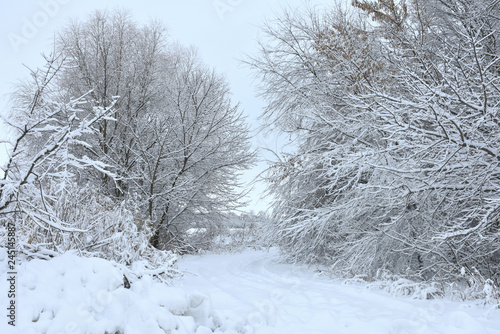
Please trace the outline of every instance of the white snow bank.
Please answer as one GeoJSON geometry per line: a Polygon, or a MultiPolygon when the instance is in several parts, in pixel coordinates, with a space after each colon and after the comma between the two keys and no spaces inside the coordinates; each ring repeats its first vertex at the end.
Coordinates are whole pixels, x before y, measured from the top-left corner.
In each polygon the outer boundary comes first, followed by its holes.
{"type": "MultiPolygon", "coordinates": [[[[122,333],[126,334],[145,333],[151,334],[178,333],[211,333],[214,326],[210,303],[205,296],[195,293],[188,294],[182,289],[169,286],[153,279],[152,274],[145,273],[141,265],[137,266],[140,273],[134,273],[124,266],[98,258],[88,258],[80,257],[73,253],[67,253],[49,260],[34,260],[21,264],[18,268],[16,328],[9,326],[7,322],[6,311],[2,311],[3,316],[0,325],[0,333],[45,333],[50,334],[75,333],[122,333]],[[131,289],[124,288],[124,273],[130,279],[131,289]]],[[[7,309],[7,258],[5,249],[0,248],[0,298],[2,310],[7,309]]]]}

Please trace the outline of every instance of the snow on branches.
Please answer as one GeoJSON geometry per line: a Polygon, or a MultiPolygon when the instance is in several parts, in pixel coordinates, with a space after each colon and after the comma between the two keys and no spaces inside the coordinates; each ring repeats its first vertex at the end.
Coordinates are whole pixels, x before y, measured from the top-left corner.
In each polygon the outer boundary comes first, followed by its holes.
{"type": "Polygon", "coordinates": [[[460,279],[460,268],[477,268],[487,278],[498,280],[500,245],[500,154],[500,89],[498,34],[500,6],[494,1],[468,1],[465,7],[456,1],[412,1],[410,2],[356,1],[351,11],[339,9],[322,12],[311,10],[305,14],[287,12],[266,28],[267,39],[262,41],[260,56],[247,60],[262,79],[262,94],[269,103],[264,115],[272,127],[293,134],[296,139],[296,149],[269,170],[270,190],[276,197],[273,233],[275,240],[290,259],[328,262],[343,273],[374,275],[380,267],[401,274],[410,272],[424,278],[460,279]]]}

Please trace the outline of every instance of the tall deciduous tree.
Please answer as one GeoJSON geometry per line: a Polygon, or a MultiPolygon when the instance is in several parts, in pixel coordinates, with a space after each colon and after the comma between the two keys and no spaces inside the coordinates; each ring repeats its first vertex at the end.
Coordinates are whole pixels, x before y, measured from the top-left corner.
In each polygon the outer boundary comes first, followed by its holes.
{"type": "Polygon", "coordinates": [[[112,166],[119,178],[111,179],[104,175],[82,175],[82,181],[102,179],[99,185],[108,195],[119,198],[127,194],[138,194],[143,210],[154,226],[154,235],[150,242],[156,247],[165,247],[166,242],[179,244],[185,231],[194,223],[216,224],[223,212],[237,207],[242,196],[238,179],[239,171],[250,166],[254,156],[249,147],[248,128],[237,104],[232,103],[229,88],[222,77],[203,65],[194,51],[166,42],[161,25],[154,23],[140,28],[123,11],[112,12],[96,12],[86,22],[74,22],[62,33],[58,46],[71,64],[60,83],[70,97],[89,90],[88,106],[90,114],[92,106],[105,106],[116,98],[114,119],[102,119],[94,128],[87,151],[78,154],[92,154],[112,166]]]}
{"type": "Polygon", "coordinates": [[[498,151],[500,136],[498,102],[498,49],[497,45],[498,3],[494,1],[354,1],[355,10],[348,12],[341,9],[322,13],[312,10],[305,14],[287,12],[266,29],[268,40],[261,43],[261,55],[249,61],[263,80],[262,91],[269,104],[264,116],[276,128],[292,134],[297,140],[297,149],[269,169],[270,190],[276,195],[274,237],[290,258],[329,261],[345,272],[374,274],[380,268],[388,268],[399,273],[416,273],[426,277],[458,275],[461,268],[479,268],[490,277],[495,277],[499,264],[499,160],[498,151]]]}
{"type": "Polygon", "coordinates": [[[65,56],[69,65],[60,83],[70,96],[78,96],[85,92],[90,92],[88,97],[87,112],[91,112],[94,106],[104,107],[117,100],[115,106],[116,112],[113,119],[103,119],[95,125],[95,130],[91,139],[93,143],[85,153],[99,158],[114,166],[116,173],[120,176],[118,180],[113,180],[103,175],[90,175],[89,178],[102,177],[102,190],[115,196],[123,196],[127,191],[129,178],[136,163],[133,152],[137,145],[139,121],[148,111],[148,107],[154,105],[161,93],[157,88],[161,80],[167,80],[164,75],[165,69],[160,67],[169,65],[161,60],[165,55],[165,31],[159,24],[155,23],[142,27],[133,22],[128,13],[124,11],[104,12],[96,11],[84,22],[75,21],[60,33],[58,48],[65,56]]]}

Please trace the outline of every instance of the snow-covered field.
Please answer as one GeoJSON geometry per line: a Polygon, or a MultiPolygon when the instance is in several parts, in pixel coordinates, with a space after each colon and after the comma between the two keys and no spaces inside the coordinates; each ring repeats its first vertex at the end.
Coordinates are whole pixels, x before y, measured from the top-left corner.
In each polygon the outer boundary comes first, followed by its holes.
{"type": "Polygon", "coordinates": [[[125,267],[100,259],[81,258],[73,254],[66,254],[48,261],[34,260],[19,266],[16,330],[7,324],[6,311],[6,297],[7,285],[5,253],[0,250],[1,276],[0,286],[3,314],[0,333],[128,333],[187,333],[206,334],[214,332],[235,333],[339,333],[374,334],[378,333],[407,334],[412,333],[489,334],[500,333],[500,311],[469,302],[463,303],[439,300],[415,300],[408,298],[397,298],[380,291],[367,290],[361,286],[347,285],[321,277],[311,269],[276,263],[276,253],[249,250],[238,254],[219,254],[182,257],[179,261],[179,269],[186,272],[183,279],[175,281],[173,286],[159,283],[146,273],[139,278],[125,267]],[[131,280],[130,290],[123,287],[123,273],[131,280]]]}

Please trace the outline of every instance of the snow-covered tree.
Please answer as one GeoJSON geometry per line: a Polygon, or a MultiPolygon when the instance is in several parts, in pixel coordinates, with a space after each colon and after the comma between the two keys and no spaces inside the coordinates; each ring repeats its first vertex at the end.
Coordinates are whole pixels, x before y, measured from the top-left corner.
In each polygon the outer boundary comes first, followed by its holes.
{"type": "Polygon", "coordinates": [[[55,80],[64,67],[64,59],[62,55],[56,54],[46,58],[46,67],[31,72],[31,78],[19,87],[11,102],[13,106],[8,115],[3,116],[3,121],[7,126],[3,141],[9,150],[9,157],[2,169],[4,173],[0,182],[0,217],[4,223],[9,222],[15,225],[19,233],[20,243],[22,247],[32,244],[44,243],[45,248],[57,251],[56,235],[82,231],[62,219],[55,213],[57,202],[54,197],[64,192],[67,185],[71,182],[78,170],[88,168],[97,170],[101,173],[114,177],[105,164],[100,161],[84,156],[77,157],[70,152],[72,147],[89,145],[82,138],[91,131],[94,124],[103,118],[110,117],[113,112],[113,100],[107,108],[94,108],[92,114],[82,116],[81,105],[85,103],[85,95],[72,99],[68,99],[61,95],[55,80]]]}
{"type": "Polygon", "coordinates": [[[185,231],[194,223],[216,224],[221,213],[235,207],[242,196],[238,186],[238,172],[249,166],[254,156],[249,147],[248,128],[237,104],[232,103],[229,88],[222,77],[202,64],[195,51],[165,41],[163,27],[156,22],[141,28],[123,11],[111,12],[95,12],[87,21],[72,23],[61,35],[57,46],[67,58],[70,65],[60,83],[69,95],[77,95],[84,91],[90,91],[87,107],[102,106],[116,98],[114,118],[98,122],[88,140],[93,144],[86,149],[90,154],[112,166],[118,177],[113,179],[101,174],[81,175],[83,181],[101,179],[99,186],[109,195],[118,198],[137,193],[143,210],[154,226],[154,236],[150,241],[157,247],[178,247],[185,231]]]}
{"type": "Polygon", "coordinates": [[[156,133],[154,140],[141,142],[141,146],[140,161],[146,165],[145,174],[146,187],[140,187],[139,191],[146,191],[151,219],[154,221],[156,234],[151,243],[158,246],[172,238],[178,238],[170,242],[179,242],[179,238],[189,228],[195,226],[212,226],[219,223],[222,214],[238,207],[242,196],[238,177],[241,170],[250,166],[254,156],[249,147],[249,131],[238,105],[232,103],[228,86],[220,75],[203,65],[192,50],[179,50],[175,68],[162,87],[164,99],[157,106],[157,110],[153,109],[149,121],[144,124],[152,125],[151,120],[161,120],[169,129],[160,133],[157,129],[151,129],[150,133],[156,133]]]}
{"type": "Polygon", "coordinates": [[[165,54],[165,31],[157,22],[141,28],[134,22],[126,11],[119,10],[112,12],[95,12],[84,22],[75,21],[60,32],[57,47],[66,58],[68,65],[59,83],[69,96],[79,96],[85,92],[89,92],[85,108],[89,114],[95,106],[101,107],[106,106],[116,99],[114,119],[103,119],[95,125],[93,134],[87,139],[93,144],[84,153],[100,159],[112,166],[119,178],[113,179],[101,174],[92,174],[84,177],[94,180],[101,179],[100,188],[105,192],[117,197],[124,196],[128,190],[128,181],[137,162],[133,153],[141,136],[138,129],[150,106],[154,106],[161,93],[158,89],[159,82],[167,79],[165,68],[169,64],[161,60],[165,54]]]}
{"type": "Polygon", "coordinates": [[[232,102],[228,86],[223,77],[204,65],[193,50],[165,42],[162,26],[156,23],[141,28],[122,11],[110,12],[95,12],[86,22],[73,22],[64,30],[55,45],[56,56],[47,60],[47,68],[33,72],[31,80],[19,88],[12,102],[13,108],[4,120],[13,133],[5,137],[10,150],[10,160],[1,168],[3,172],[0,184],[0,211],[2,222],[15,221],[19,223],[20,244],[30,254],[40,246],[47,251],[61,252],[68,249],[75,249],[129,263],[142,255],[168,263],[171,255],[151,248],[180,249],[188,245],[183,241],[184,232],[194,225],[217,225],[224,213],[241,205],[242,192],[239,181],[239,172],[252,164],[254,154],[250,149],[247,125],[238,104],[232,102]]]}
{"type": "Polygon", "coordinates": [[[493,1],[354,1],[355,9],[348,11],[338,9],[321,12],[313,9],[306,13],[287,12],[266,28],[268,39],[262,42],[260,55],[248,61],[263,79],[262,92],[269,104],[264,115],[272,127],[290,134],[295,140],[295,151],[286,153],[269,171],[270,190],[276,197],[273,235],[289,258],[327,261],[346,273],[374,273],[381,267],[400,273],[417,273],[425,277],[458,275],[461,268],[479,268],[490,277],[495,277],[499,263],[499,196],[498,160],[499,132],[497,49],[498,4],[493,1]]]}
{"type": "MultiPolygon", "coordinates": [[[[418,222],[427,225],[415,242],[396,234],[408,247],[415,247],[424,256],[433,258],[423,266],[446,274],[457,273],[462,266],[472,272],[477,267],[489,277],[496,277],[500,246],[498,242],[500,199],[497,195],[499,187],[499,166],[500,123],[498,105],[500,98],[498,89],[499,75],[497,62],[500,54],[497,46],[499,5],[494,1],[442,1],[428,2],[418,1],[404,7],[405,19],[396,25],[397,18],[381,22],[381,29],[389,32],[386,36],[388,46],[387,59],[399,66],[399,71],[393,76],[396,90],[390,93],[382,86],[373,87],[364,99],[371,101],[375,113],[392,122],[384,130],[392,138],[393,146],[401,148],[391,155],[397,159],[396,174],[410,184],[406,193],[414,198],[415,211],[427,212],[427,218],[418,222]]],[[[379,6],[378,12],[386,12],[387,18],[395,11],[379,6]]],[[[368,7],[369,14],[374,12],[368,7]]]]}

